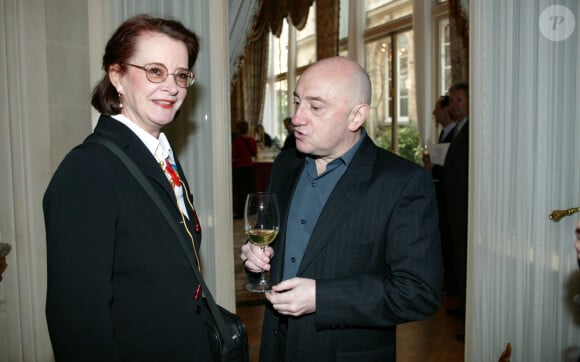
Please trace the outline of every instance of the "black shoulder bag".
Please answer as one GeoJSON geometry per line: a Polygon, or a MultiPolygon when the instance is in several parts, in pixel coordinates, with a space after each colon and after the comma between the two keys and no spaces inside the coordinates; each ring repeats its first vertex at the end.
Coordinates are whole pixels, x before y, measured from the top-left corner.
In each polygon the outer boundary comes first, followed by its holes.
{"type": "MultiPolygon", "coordinates": [[[[208,335],[214,360],[222,362],[248,362],[249,358],[248,341],[246,328],[243,322],[237,315],[230,312],[221,306],[217,305],[194,262],[190,260],[191,265],[197,279],[201,285],[204,297],[204,301],[211,312],[213,319],[210,319],[206,322],[208,335]]],[[[177,237],[182,240],[183,236],[176,224],[173,220],[168,210],[136,164],[113,142],[101,136],[94,136],[86,141],[99,144],[107,148],[120,159],[160,210],[177,237]]],[[[181,242],[182,246],[189,244],[181,242]]]]}

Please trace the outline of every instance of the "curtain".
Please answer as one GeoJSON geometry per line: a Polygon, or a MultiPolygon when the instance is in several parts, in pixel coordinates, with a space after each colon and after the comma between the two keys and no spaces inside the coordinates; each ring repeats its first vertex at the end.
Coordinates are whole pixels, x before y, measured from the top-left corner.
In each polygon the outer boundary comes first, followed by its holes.
{"type": "Polygon", "coordinates": [[[314,0],[263,0],[259,22],[262,29],[266,29],[278,38],[281,34],[284,18],[288,17],[288,21],[299,30],[302,30],[306,24],[308,16],[309,9],[314,0]]]}
{"type": "Polygon", "coordinates": [[[580,118],[577,106],[580,102],[580,37],[574,27],[574,17],[578,18],[578,0],[561,0],[557,8],[551,7],[553,0],[506,1],[475,1],[470,4],[471,51],[470,174],[467,323],[466,330],[466,361],[495,361],[507,343],[511,341],[513,361],[577,361],[580,354],[580,306],[573,300],[580,290],[580,275],[573,246],[575,224],[580,218],[577,214],[554,222],[547,219],[552,210],[580,206],[580,118]],[[550,36],[563,32],[562,39],[551,41],[550,36]],[[567,10],[559,13],[554,9],[567,10]]]}
{"type": "Polygon", "coordinates": [[[232,79],[236,78],[239,68],[242,56],[243,56],[246,44],[246,40],[252,30],[256,15],[259,9],[259,2],[256,0],[247,0],[243,1],[235,0],[229,0],[229,6],[228,10],[229,18],[229,33],[230,69],[230,75],[232,79]]]}
{"type": "Polygon", "coordinates": [[[433,72],[433,54],[431,45],[432,37],[431,35],[432,31],[431,0],[414,0],[413,5],[413,32],[415,68],[415,87],[417,119],[417,123],[421,145],[428,145],[433,142],[434,126],[430,110],[432,109],[434,102],[431,83],[435,79],[431,75],[433,72]]]}
{"type": "Polygon", "coordinates": [[[451,36],[450,43],[452,83],[467,81],[469,73],[469,29],[468,14],[468,0],[449,0],[449,13],[450,35],[451,36]]]}
{"type": "Polygon", "coordinates": [[[316,33],[317,55],[318,60],[333,56],[338,55],[339,29],[339,17],[340,13],[339,8],[339,0],[316,0],[316,33]]]}
{"type": "Polygon", "coordinates": [[[254,26],[252,34],[248,35],[247,43],[244,55],[240,62],[239,75],[233,79],[231,97],[231,120],[233,129],[236,122],[243,119],[249,122],[251,128],[262,122],[263,108],[265,93],[265,85],[267,81],[269,41],[269,32],[279,37],[282,29],[282,25],[285,18],[298,29],[303,29],[307,22],[309,8],[314,0],[262,0],[254,26]]]}
{"type": "Polygon", "coordinates": [[[248,40],[244,57],[241,67],[239,79],[235,80],[231,96],[231,115],[232,129],[235,129],[235,122],[242,120],[247,120],[252,128],[257,124],[261,123],[263,110],[262,108],[265,90],[265,86],[267,82],[267,68],[269,45],[269,34],[266,32],[254,32],[254,37],[248,40]]]}

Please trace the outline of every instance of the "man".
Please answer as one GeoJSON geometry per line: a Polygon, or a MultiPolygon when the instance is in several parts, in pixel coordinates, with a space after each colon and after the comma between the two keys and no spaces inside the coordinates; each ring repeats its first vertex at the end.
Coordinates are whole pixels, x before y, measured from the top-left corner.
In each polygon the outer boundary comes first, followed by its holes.
{"type": "Polygon", "coordinates": [[[457,284],[457,292],[460,302],[459,306],[448,310],[449,314],[463,317],[465,313],[466,265],[467,258],[468,190],[469,129],[468,120],[469,105],[468,98],[468,83],[459,83],[450,87],[449,91],[450,101],[450,116],[458,123],[454,132],[454,138],[449,147],[444,162],[442,182],[445,196],[446,210],[446,215],[449,222],[451,240],[453,247],[454,265],[457,284]]]}
{"type": "MultiPolygon", "coordinates": [[[[444,292],[455,296],[457,292],[454,269],[453,247],[450,240],[449,231],[449,224],[446,214],[445,197],[443,188],[441,184],[441,180],[443,173],[443,165],[433,164],[428,154],[422,157],[425,168],[431,171],[435,187],[438,206],[439,220],[444,271],[444,292]]],[[[448,95],[442,95],[436,102],[432,114],[434,116],[436,123],[440,125],[442,129],[439,136],[438,143],[449,143],[453,140],[454,132],[457,123],[451,118],[450,111],[450,99],[448,95]]]]}
{"type": "Polygon", "coordinates": [[[271,279],[276,285],[265,295],[268,301],[262,331],[260,361],[327,361],[346,360],[369,361],[395,361],[396,324],[429,318],[439,308],[442,273],[435,195],[430,174],[416,165],[377,147],[362,128],[370,112],[371,87],[368,75],[357,63],[342,57],[332,57],[320,61],[309,67],[298,80],[294,96],[296,107],[293,123],[297,149],[281,152],[273,166],[269,189],[277,195],[283,222],[277,240],[263,253],[259,247],[249,243],[243,246],[241,256],[248,271],[271,270],[271,279]]]}

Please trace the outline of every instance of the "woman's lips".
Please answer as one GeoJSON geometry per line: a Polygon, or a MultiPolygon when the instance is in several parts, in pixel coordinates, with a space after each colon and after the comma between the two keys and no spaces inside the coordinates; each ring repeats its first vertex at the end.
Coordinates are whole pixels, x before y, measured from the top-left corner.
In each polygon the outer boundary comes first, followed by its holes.
{"type": "Polygon", "coordinates": [[[166,109],[172,108],[175,103],[175,101],[167,100],[154,100],[154,103],[158,105],[163,108],[168,108],[166,109]]]}

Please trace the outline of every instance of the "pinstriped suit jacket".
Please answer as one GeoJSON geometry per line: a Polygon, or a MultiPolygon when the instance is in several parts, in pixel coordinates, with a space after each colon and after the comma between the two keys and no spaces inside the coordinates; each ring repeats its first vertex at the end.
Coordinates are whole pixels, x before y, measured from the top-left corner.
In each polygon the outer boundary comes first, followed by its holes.
{"type": "MultiPolygon", "coordinates": [[[[336,185],[323,209],[310,239],[298,272],[298,277],[316,279],[316,313],[287,320],[286,361],[395,361],[395,330],[398,323],[428,318],[439,308],[442,271],[436,200],[431,175],[420,167],[378,147],[366,136],[346,172],[336,185]]],[[[275,256],[272,260],[272,279],[275,283],[281,279],[288,209],[297,179],[305,160],[294,148],[280,154],[273,166],[269,188],[277,194],[283,218],[280,236],[273,244],[275,256]]],[[[279,356],[278,341],[280,316],[268,305],[265,313],[260,361],[284,360],[279,356]]]]}

